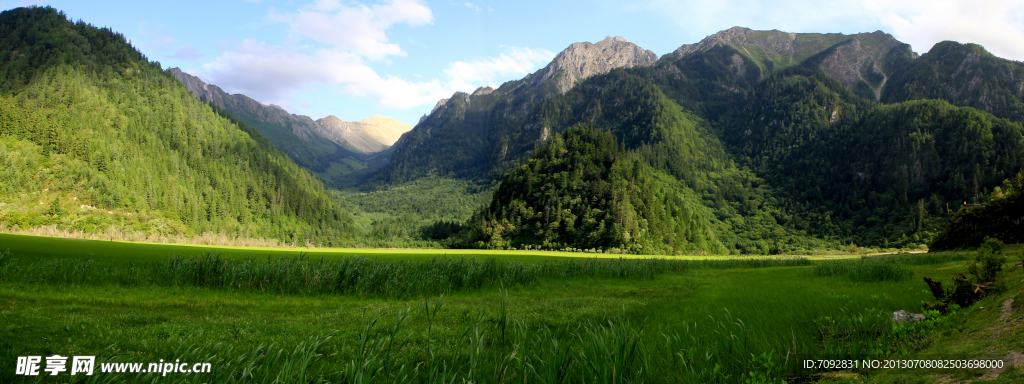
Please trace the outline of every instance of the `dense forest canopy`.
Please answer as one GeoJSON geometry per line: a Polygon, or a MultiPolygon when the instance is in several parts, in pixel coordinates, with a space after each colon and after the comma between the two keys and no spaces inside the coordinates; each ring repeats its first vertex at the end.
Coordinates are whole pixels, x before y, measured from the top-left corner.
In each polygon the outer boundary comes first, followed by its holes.
{"type": "Polygon", "coordinates": [[[642,161],[636,151],[627,151],[611,133],[588,126],[576,126],[556,136],[520,167],[504,175],[489,207],[470,219],[464,238],[465,245],[492,248],[577,249],[653,254],[706,253],[722,253],[726,250],[711,230],[710,215],[691,190],[683,186],[664,184],[656,171],[642,161]]]}
{"type": "Polygon", "coordinates": [[[0,169],[4,182],[0,187],[0,223],[11,229],[50,225],[69,231],[101,232],[111,230],[185,236],[214,233],[235,237],[267,237],[289,242],[337,243],[349,236],[351,218],[328,197],[321,183],[268,143],[257,131],[217,112],[191,95],[183,85],[128,44],[123,35],[82,22],[72,23],[64,14],[48,7],[17,8],[0,14],[0,78],[4,79],[0,95],[0,169]]]}

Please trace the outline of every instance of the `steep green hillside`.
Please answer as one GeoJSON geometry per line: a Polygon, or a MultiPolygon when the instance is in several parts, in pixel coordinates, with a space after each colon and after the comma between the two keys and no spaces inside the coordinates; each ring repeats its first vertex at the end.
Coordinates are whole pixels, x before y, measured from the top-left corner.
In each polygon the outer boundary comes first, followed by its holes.
{"type": "Polygon", "coordinates": [[[656,61],[656,55],[633,44],[620,37],[609,37],[597,43],[574,43],[561,52],[544,68],[519,80],[506,82],[497,89],[482,87],[469,94],[458,92],[448,99],[441,100],[431,113],[394,145],[393,158],[383,170],[379,180],[392,185],[430,175],[474,179],[499,179],[511,162],[519,160],[541,137],[530,138],[524,144],[510,142],[513,133],[520,128],[537,103],[568,91],[575,84],[587,77],[606,73],[616,68],[629,67],[644,67],[656,61]]]}
{"type": "Polygon", "coordinates": [[[295,135],[297,122],[288,121],[282,122],[273,121],[259,116],[253,112],[237,107],[224,109],[239,120],[256,129],[281,151],[287,154],[300,165],[316,173],[323,173],[336,164],[344,164],[346,159],[351,159],[360,164],[364,163],[367,155],[362,154],[351,151],[329,140],[309,133],[305,138],[295,135]]]}
{"type": "Polygon", "coordinates": [[[903,70],[894,76],[885,90],[883,100],[887,102],[898,102],[919,99],[942,99],[959,106],[969,106],[1018,122],[1024,122],[1024,63],[1004,59],[994,56],[979,45],[946,41],[937,44],[927,53],[911,63],[903,70]]]}
{"type": "Polygon", "coordinates": [[[621,147],[613,134],[586,126],[577,126],[557,135],[525,164],[505,175],[489,207],[472,218],[464,240],[470,246],[493,248],[594,249],[635,253],[668,254],[701,252],[720,253],[726,251],[711,229],[711,215],[693,192],[647,166],[634,151],[627,152],[621,147]]]}
{"type": "MultiPolygon", "coordinates": [[[[345,139],[357,139],[358,134],[366,131],[342,130],[335,124],[330,124],[325,121],[341,123],[339,119],[331,117],[315,121],[307,116],[294,115],[275,105],[265,105],[242,94],[229,94],[217,86],[210,84],[177,68],[172,68],[168,71],[199,99],[227,113],[257,130],[275,146],[301,166],[312,171],[328,186],[339,188],[358,185],[368,173],[377,169],[387,162],[391,152],[387,150],[375,153],[365,153],[357,150],[345,139]]],[[[368,144],[364,141],[356,144],[368,144]]]]}
{"type": "Polygon", "coordinates": [[[760,173],[773,172],[799,173],[804,171],[790,168],[792,157],[799,157],[821,145],[823,139],[850,122],[859,120],[864,112],[875,106],[875,102],[857,96],[850,90],[821,71],[815,71],[803,68],[792,68],[768,78],[753,88],[742,104],[734,105],[718,121],[722,129],[722,140],[729,145],[742,161],[760,173]]]}
{"type": "Polygon", "coordinates": [[[742,161],[764,177],[787,198],[784,207],[795,216],[824,218],[796,227],[823,237],[837,238],[844,242],[907,246],[927,243],[940,231],[950,213],[965,201],[978,202],[995,187],[1020,170],[1024,156],[1021,125],[969,107],[957,107],[943,101],[926,100],[884,105],[859,98],[821,72],[789,70],[767,79],[752,92],[747,105],[736,108],[722,121],[724,140],[742,161]]]}
{"type": "MultiPolygon", "coordinates": [[[[736,166],[707,122],[686,112],[661,92],[658,86],[631,71],[613,70],[609,74],[593,77],[563,95],[558,95],[537,103],[521,128],[502,138],[504,163],[491,166],[495,169],[521,172],[516,163],[536,162],[536,152],[545,147],[554,136],[575,125],[586,124],[610,133],[631,154],[630,161],[639,162],[667,188],[694,198],[687,203],[687,210],[706,212],[708,223],[716,239],[732,252],[747,253],[776,253],[825,247],[826,243],[808,238],[788,224],[793,218],[777,208],[776,199],[763,180],[751,173],[736,166]],[[538,145],[532,158],[527,146],[538,145]]],[[[681,252],[701,252],[713,248],[709,246],[671,246],[664,251],[681,252]]],[[[528,244],[547,247],[564,246],[580,248],[579,244],[574,245],[552,239],[544,239],[528,244]]],[[[557,190],[551,198],[572,200],[573,192],[557,190]]],[[[491,207],[497,212],[497,204],[508,204],[508,199],[496,197],[491,207]]],[[[506,236],[488,246],[496,247],[508,240],[506,236]]],[[[516,246],[514,241],[504,246],[516,246]]]]}
{"type": "Polygon", "coordinates": [[[530,84],[531,75],[521,80],[507,82],[497,89],[482,88],[471,94],[457,92],[414,128],[395,143],[391,157],[387,165],[381,170],[380,179],[385,184],[395,185],[429,175],[470,179],[500,178],[503,173],[497,167],[507,166],[510,153],[523,153],[519,148],[509,148],[509,133],[519,128],[536,103],[557,94],[556,78],[537,84],[530,84]]]}
{"type": "MultiPolygon", "coordinates": [[[[513,134],[509,142],[522,153],[522,149],[531,148],[537,139],[582,123],[590,123],[599,129],[610,131],[629,149],[635,149],[653,166],[692,183],[697,183],[698,174],[719,171],[727,164],[726,153],[708,124],[704,121],[687,113],[664,95],[656,85],[639,76],[620,69],[605,75],[590,78],[585,82],[585,86],[577,87],[566,93],[538,103],[522,128],[513,134]]],[[[518,154],[510,147],[509,154],[518,154]]]]}
{"type": "Polygon", "coordinates": [[[129,45],[121,35],[80,22],[74,23],[52,8],[20,8],[0,13],[0,75],[4,80],[0,101],[0,193],[0,221],[7,227],[23,228],[50,225],[72,231],[99,232],[114,230],[185,236],[209,233],[246,237],[269,237],[291,242],[334,243],[348,235],[351,219],[330,200],[319,182],[276,149],[252,128],[221,116],[190,94],[180,83],[129,45]]]}

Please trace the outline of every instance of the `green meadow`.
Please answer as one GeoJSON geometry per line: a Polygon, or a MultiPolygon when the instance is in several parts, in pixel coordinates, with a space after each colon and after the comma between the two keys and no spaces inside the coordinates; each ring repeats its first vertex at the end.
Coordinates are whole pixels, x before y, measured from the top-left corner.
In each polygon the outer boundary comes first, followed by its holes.
{"type": "MultiPolygon", "coordinates": [[[[241,259],[253,257],[292,257],[305,256],[318,259],[335,260],[349,256],[367,256],[396,260],[418,260],[434,257],[461,257],[468,256],[495,257],[505,260],[528,261],[550,260],[554,258],[629,258],[633,259],[657,257],[626,254],[614,254],[533,250],[527,251],[472,249],[425,249],[401,248],[391,249],[369,248],[273,248],[159,243],[95,240],[8,234],[0,233],[0,251],[7,250],[26,256],[54,258],[90,258],[98,262],[119,263],[127,258],[136,261],[147,261],[162,260],[172,256],[193,256],[208,253],[216,254],[226,258],[241,259]]],[[[701,260],[706,259],[730,259],[734,256],[660,256],[661,258],[701,260]]],[[[818,256],[818,258],[841,258],[854,256],[837,255],[833,256],[818,256]]]]}
{"type": "MultiPolygon", "coordinates": [[[[1010,350],[1023,348],[1020,327],[1002,331],[1010,339],[990,341],[970,328],[1001,302],[1022,292],[1020,268],[1004,272],[1007,289],[1004,295],[918,323],[895,326],[889,318],[894,310],[920,311],[922,303],[932,299],[922,275],[948,282],[951,274],[964,272],[969,253],[902,255],[814,261],[803,258],[622,258],[588,254],[527,254],[523,252],[448,254],[434,250],[301,250],[194,247],[5,236],[0,241],[0,369],[6,382],[307,383],[763,383],[829,381],[931,382],[947,372],[921,371],[820,371],[801,368],[802,360],[830,358],[872,359],[913,358],[941,345],[984,345],[984,350],[948,348],[937,351],[943,358],[1000,358],[1010,350]],[[92,376],[9,376],[19,355],[97,355],[97,366],[108,363],[173,361],[211,363],[211,373],[97,373],[92,376]]],[[[978,369],[953,372],[962,380],[982,378],[987,371],[978,369]]],[[[1012,368],[999,377],[1006,383],[1023,376],[1012,368]]]]}

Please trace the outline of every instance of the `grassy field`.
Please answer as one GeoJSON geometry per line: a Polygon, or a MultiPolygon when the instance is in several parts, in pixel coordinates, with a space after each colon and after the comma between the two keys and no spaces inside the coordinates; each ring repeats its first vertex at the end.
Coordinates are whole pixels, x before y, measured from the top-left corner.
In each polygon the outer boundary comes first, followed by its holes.
{"type": "MultiPolygon", "coordinates": [[[[349,256],[364,256],[397,260],[418,260],[434,257],[484,256],[524,262],[548,260],[555,258],[582,258],[639,259],[656,257],[692,260],[715,259],[732,259],[736,256],[711,255],[707,256],[649,256],[572,252],[546,251],[459,249],[390,249],[368,248],[269,248],[155,243],[91,240],[8,234],[0,234],[0,252],[7,250],[25,257],[91,258],[100,263],[119,263],[127,257],[137,261],[163,260],[171,256],[194,256],[207,253],[217,254],[226,258],[242,259],[252,257],[289,257],[306,256],[316,259],[336,260],[349,256]]],[[[817,256],[813,258],[844,258],[859,257],[852,255],[836,255],[832,256],[817,256]]]]}
{"type": "MultiPolygon", "coordinates": [[[[944,358],[1001,357],[1022,349],[1019,309],[1003,322],[999,303],[1022,292],[1021,269],[1006,273],[1007,293],[946,317],[912,326],[894,327],[888,317],[898,309],[920,312],[922,302],[932,299],[920,276],[944,279],[964,269],[962,255],[899,255],[867,260],[803,261],[766,261],[608,260],[507,253],[438,259],[435,253],[325,253],[323,262],[279,257],[281,250],[238,249],[219,258],[208,253],[209,247],[185,248],[172,259],[165,245],[49,240],[64,252],[30,252],[46,246],[29,239],[3,237],[0,244],[12,250],[0,260],[0,382],[71,382],[72,376],[30,378],[10,375],[18,355],[96,355],[101,362],[210,362],[212,374],[96,374],[88,382],[281,382],[400,383],[404,382],[551,383],[638,383],[828,381],[933,382],[947,376],[961,381],[991,374],[979,369],[954,372],[811,372],[798,366],[802,359],[840,356],[858,358],[940,356],[944,358]],[[462,281],[461,285],[412,284],[402,296],[379,290],[329,291],[342,285],[310,285],[317,270],[332,277],[349,276],[353,287],[394,284],[435,277],[434,281],[462,281]],[[260,251],[293,264],[273,264],[260,251]],[[96,261],[97,269],[83,266],[91,253],[96,261]],[[254,279],[269,284],[244,284],[254,279]]],[[[1004,381],[1022,377],[1013,368],[995,379],[1004,381]]]]}

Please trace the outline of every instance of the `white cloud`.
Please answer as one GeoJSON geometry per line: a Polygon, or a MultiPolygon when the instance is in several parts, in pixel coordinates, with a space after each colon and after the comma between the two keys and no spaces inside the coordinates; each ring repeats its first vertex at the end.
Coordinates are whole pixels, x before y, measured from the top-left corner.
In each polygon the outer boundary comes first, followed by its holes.
{"type": "Polygon", "coordinates": [[[358,56],[330,50],[319,50],[308,56],[294,49],[267,45],[263,42],[247,39],[234,49],[223,53],[211,62],[204,64],[201,72],[211,83],[220,85],[230,92],[243,93],[258,100],[276,102],[301,90],[311,83],[336,83],[343,80],[340,76],[351,73],[363,65],[358,56]]]}
{"type": "Polygon", "coordinates": [[[202,55],[193,44],[186,44],[175,49],[175,47],[179,45],[177,40],[168,31],[165,25],[160,25],[156,27],[149,27],[144,23],[140,23],[139,28],[140,39],[133,41],[143,51],[153,52],[153,57],[191,61],[199,59],[202,55]]]}
{"type": "Polygon", "coordinates": [[[482,10],[480,7],[468,2],[464,4],[465,6],[478,12],[481,12],[482,10]]]}
{"type": "Polygon", "coordinates": [[[1024,0],[836,0],[822,1],[808,0],[760,1],[738,0],[701,1],[683,0],[650,0],[643,8],[671,18],[682,28],[697,34],[708,35],[733,26],[742,26],[757,29],[777,29],[792,32],[870,32],[877,28],[889,33],[899,40],[911,44],[915,51],[925,53],[936,43],[946,40],[980,44],[997,56],[1017,60],[1024,60],[1024,0]]]}
{"type": "MultiPolygon", "coordinates": [[[[419,0],[388,0],[383,3],[369,6],[341,2],[337,0],[319,0],[292,13],[270,13],[269,20],[288,24],[290,37],[285,45],[277,46],[250,39],[223,50],[220,55],[194,72],[206,81],[220,86],[230,93],[242,93],[262,102],[287,106],[301,104],[296,97],[305,92],[323,88],[342,94],[375,100],[378,108],[394,110],[433,105],[438,99],[446,97],[457,91],[471,91],[480,86],[493,86],[504,79],[524,76],[555,57],[552,52],[527,48],[508,47],[499,56],[450,63],[440,78],[407,80],[397,76],[379,73],[369,64],[392,55],[405,55],[400,47],[387,39],[386,32],[396,24],[422,25],[433,21],[432,12],[419,0]]],[[[178,51],[184,55],[189,51],[178,51]]]]}
{"type": "Polygon", "coordinates": [[[433,23],[433,12],[420,0],[388,0],[383,3],[370,6],[361,4],[347,5],[338,0],[319,0],[293,13],[278,14],[272,13],[269,20],[288,24],[291,33],[300,36],[372,59],[378,59],[391,55],[401,55],[405,54],[397,44],[389,43],[385,32],[394,25],[403,23],[413,26],[433,23]]]}
{"type": "Polygon", "coordinates": [[[167,30],[166,25],[161,25],[157,27],[150,27],[143,23],[139,24],[139,30],[140,34],[143,38],[138,42],[140,47],[160,51],[166,51],[172,48],[177,42],[167,30]]]}
{"type": "Polygon", "coordinates": [[[650,0],[644,5],[628,7],[648,10],[671,19],[682,29],[695,33],[707,35],[736,26],[758,29],[777,29],[790,32],[834,32],[838,24],[850,24],[861,18],[860,9],[848,6],[855,0],[792,0],[772,1],[726,0],[705,1],[699,0],[650,0]]]}
{"type": "Polygon", "coordinates": [[[1024,61],[1024,0],[975,0],[969,1],[947,0],[914,0],[897,3],[870,0],[866,7],[891,29],[891,33],[898,39],[911,45],[919,52],[925,52],[936,43],[946,40],[980,44],[997,56],[1024,61]]]}
{"type": "Polygon", "coordinates": [[[186,44],[180,48],[174,53],[170,55],[166,55],[163,57],[174,59],[189,61],[197,60],[203,56],[197,49],[194,45],[190,44],[186,44]]]}
{"type": "Polygon", "coordinates": [[[457,89],[472,89],[484,85],[496,86],[498,79],[523,76],[534,71],[540,66],[552,60],[555,54],[543,49],[537,50],[526,48],[511,47],[497,57],[481,59],[469,62],[460,61],[451,63],[444,71],[450,80],[450,84],[458,84],[457,89]]]}
{"type": "Polygon", "coordinates": [[[494,85],[502,78],[524,76],[550,60],[555,55],[549,51],[511,47],[497,57],[465,62],[453,62],[444,72],[446,78],[423,81],[411,81],[390,75],[381,76],[358,55],[334,49],[323,49],[307,54],[288,48],[271,46],[252,40],[246,40],[237,49],[224,53],[197,72],[205,81],[222,86],[227,92],[244,94],[262,102],[289,106],[293,96],[319,85],[326,85],[337,92],[350,95],[377,99],[377,106],[383,109],[405,109],[426,105],[433,105],[438,99],[446,97],[457,91],[471,91],[479,86],[494,85]]]}

